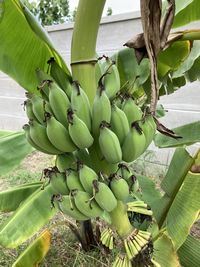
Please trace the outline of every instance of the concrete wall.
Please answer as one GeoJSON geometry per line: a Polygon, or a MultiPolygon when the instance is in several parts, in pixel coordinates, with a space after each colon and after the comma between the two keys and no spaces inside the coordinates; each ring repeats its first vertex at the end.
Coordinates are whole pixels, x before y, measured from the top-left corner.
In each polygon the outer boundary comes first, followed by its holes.
{"type": "MultiPolygon", "coordinates": [[[[105,54],[107,55],[111,55],[116,51],[123,48],[123,44],[134,35],[141,32],[142,29],[139,12],[121,14],[103,18],[100,26],[97,44],[97,51],[99,55],[105,54]]],[[[182,89],[171,95],[162,97],[160,101],[168,111],[166,116],[162,121],[169,127],[174,127],[200,119],[200,95],[199,91],[200,83],[196,82],[183,87],[182,89]]],[[[24,99],[24,90],[20,88],[17,84],[5,75],[0,72],[0,129],[21,129],[22,125],[26,122],[26,119],[22,104],[24,99]]],[[[73,23],[47,27],[50,36],[57,49],[69,65],[70,59],[70,46],[73,27],[73,23]]],[[[199,28],[200,24],[198,23],[193,23],[190,27],[195,28],[199,28]]],[[[160,156],[162,159],[163,151],[160,156]]]]}

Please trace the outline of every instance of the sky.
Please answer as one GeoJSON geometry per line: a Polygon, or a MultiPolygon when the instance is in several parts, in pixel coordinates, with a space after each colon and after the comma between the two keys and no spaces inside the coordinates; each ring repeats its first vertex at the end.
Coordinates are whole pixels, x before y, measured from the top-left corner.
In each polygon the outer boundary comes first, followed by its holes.
{"type": "MultiPolygon", "coordinates": [[[[105,6],[104,11],[104,15],[105,15],[108,8],[109,7],[111,7],[113,11],[113,15],[123,13],[135,11],[139,10],[140,2],[140,0],[107,0],[105,6]]],[[[75,7],[79,6],[78,5],[78,0],[69,0],[70,8],[71,11],[73,11],[75,7]]],[[[94,1],[96,0],[92,0],[90,1],[94,1]]]]}

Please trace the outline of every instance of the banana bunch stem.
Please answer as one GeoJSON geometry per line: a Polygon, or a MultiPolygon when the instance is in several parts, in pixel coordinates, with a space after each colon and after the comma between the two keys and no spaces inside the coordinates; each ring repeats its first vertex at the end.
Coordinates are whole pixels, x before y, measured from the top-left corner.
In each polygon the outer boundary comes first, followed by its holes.
{"type": "Polygon", "coordinates": [[[113,210],[108,214],[110,214],[112,227],[114,227],[117,232],[121,238],[125,238],[134,230],[133,227],[130,222],[128,216],[126,207],[124,203],[118,200],[117,205],[114,210],[113,210]]]}
{"type": "Polygon", "coordinates": [[[100,21],[104,6],[106,0],[99,0],[95,1],[87,0],[80,0],[79,2],[73,34],[71,48],[71,57],[72,75],[74,80],[78,80],[82,87],[85,91],[92,105],[96,92],[95,67],[95,65],[97,60],[96,55],[96,42],[100,21]]]}

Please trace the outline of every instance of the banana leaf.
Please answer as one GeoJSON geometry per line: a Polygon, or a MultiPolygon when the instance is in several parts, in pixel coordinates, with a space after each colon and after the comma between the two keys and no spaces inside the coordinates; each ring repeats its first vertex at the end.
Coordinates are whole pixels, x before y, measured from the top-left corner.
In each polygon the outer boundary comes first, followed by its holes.
{"type": "Polygon", "coordinates": [[[0,24],[0,69],[19,83],[25,90],[38,93],[37,88],[38,82],[34,71],[39,68],[47,72],[48,66],[47,61],[53,56],[58,63],[69,75],[69,71],[63,60],[54,48],[51,42],[41,27],[36,21],[34,17],[24,7],[19,0],[7,0],[5,1],[1,1],[0,24]]]}
{"type": "Polygon", "coordinates": [[[173,28],[181,27],[182,26],[190,23],[194,21],[200,20],[200,9],[199,0],[183,0],[185,1],[176,0],[176,13],[173,25],[173,28]]]}
{"type": "Polygon", "coordinates": [[[192,46],[191,51],[188,57],[187,58],[181,65],[177,70],[178,71],[173,72],[173,78],[177,78],[183,76],[187,71],[191,69],[196,59],[200,57],[200,41],[194,41],[192,46]]]}
{"type": "Polygon", "coordinates": [[[161,184],[161,186],[165,193],[162,198],[158,200],[155,206],[154,215],[160,227],[162,226],[165,221],[170,208],[176,196],[184,181],[186,175],[194,161],[189,154],[184,148],[177,148],[174,154],[170,164],[166,175],[163,180],[161,184]],[[171,183],[172,181],[172,185],[171,187],[171,183]],[[177,171],[178,168],[178,173],[177,171]]]}
{"type": "Polygon", "coordinates": [[[34,192],[42,186],[42,182],[36,182],[38,183],[33,183],[21,185],[11,189],[9,189],[5,191],[0,192],[0,211],[5,212],[15,211],[24,200],[26,199],[34,192]]]}
{"type": "Polygon", "coordinates": [[[32,242],[23,252],[14,263],[12,266],[13,267],[36,267],[42,261],[49,250],[51,241],[51,234],[48,229],[45,229],[37,238],[37,239],[32,242]]]}
{"type": "Polygon", "coordinates": [[[51,209],[51,197],[54,193],[53,189],[52,189],[51,185],[47,185],[44,190],[39,189],[35,192],[27,199],[23,203],[8,220],[4,222],[4,224],[0,226],[0,245],[7,248],[15,248],[30,238],[42,227],[56,214],[57,210],[56,208],[51,209]]]}
{"type": "Polygon", "coordinates": [[[33,149],[28,143],[26,139],[23,131],[13,132],[8,132],[0,131],[0,175],[2,175],[12,170],[19,165],[22,160],[30,153],[34,150],[33,149]]]}
{"type": "Polygon", "coordinates": [[[187,267],[199,267],[200,259],[200,241],[190,235],[189,235],[186,240],[180,248],[179,247],[178,254],[179,258],[182,265],[182,266],[187,267]]]}
{"type": "Polygon", "coordinates": [[[154,204],[158,202],[161,197],[161,195],[159,191],[156,187],[155,182],[151,179],[143,175],[136,175],[137,178],[142,191],[142,195],[139,194],[141,193],[137,193],[137,196],[146,202],[151,208],[154,212],[154,204]]]}
{"type": "Polygon", "coordinates": [[[156,203],[156,208],[154,214],[159,226],[165,227],[169,235],[172,239],[176,250],[183,244],[187,237],[193,224],[197,219],[200,207],[200,174],[195,174],[190,172],[190,169],[195,159],[191,158],[188,152],[183,148],[177,148],[171,162],[167,173],[161,185],[161,186],[165,193],[163,197],[156,203]]]}
{"type": "Polygon", "coordinates": [[[191,227],[197,219],[200,209],[200,174],[196,174],[188,173],[185,179],[183,184],[171,206],[166,219],[166,228],[169,234],[172,239],[176,249],[177,250],[185,241],[190,232],[191,227]]]}
{"type": "Polygon", "coordinates": [[[154,248],[153,259],[157,262],[163,267],[181,267],[180,263],[179,262],[178,257],[174,248],[173,243],[169,236],[165,233],[162,234],[162,235],[158,237],[158,238],[154,243],[154,248]]]}
{"type": "Polygon", "coordinates": [[[171,129],[177,134],[183,138],[176,139],[169,137],[160,133],[156,134],[154,141],[155,145],[160,148],[176,147],[181,146],[187,145],[191,145],[195,143],[200,142],[200,121],[196,121],[198,122],[195,122],[171,129]]]}

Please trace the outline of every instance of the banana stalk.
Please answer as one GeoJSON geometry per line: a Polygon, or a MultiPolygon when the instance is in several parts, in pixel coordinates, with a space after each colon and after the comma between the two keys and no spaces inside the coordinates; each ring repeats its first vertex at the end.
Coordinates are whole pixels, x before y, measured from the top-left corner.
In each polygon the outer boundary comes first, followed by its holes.
{"type": "Polygon", "coordinates": [[[125,238],[130,234],[131,234],[134,229],[129,220],[126,207],[123,202],[119,201],[117,201],[117,206],[108,214],[110,214],[112,227],[114,227],[117,232],[120,236],[121,238],[125,238]]]}
{"type": "Polygon", "coordinates": [[[96,92],[95,67],[96,61],[96,42],[99,25],[105,2],[105,0],[98,0],[94,1],[88,0],[80,0],[79,2],[73,34],[72,40],[71,51],[71,57],[72,75],[74,80],[78,80],[84,90],[88,96],[90,103],[92,103],[96,92]]]}

